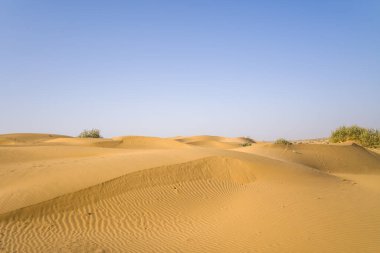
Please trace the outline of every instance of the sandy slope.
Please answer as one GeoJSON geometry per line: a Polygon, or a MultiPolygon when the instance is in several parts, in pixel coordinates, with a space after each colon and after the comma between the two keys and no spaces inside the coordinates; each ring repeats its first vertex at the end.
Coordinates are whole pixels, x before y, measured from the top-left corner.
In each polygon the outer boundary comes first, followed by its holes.
{"type": "Polygon", "coordinates": [[[238,151],[247,152],[264,156],[275,159],[283,160],[306,165],[326,172],[362,174],[363,173],[380,174],[380,156],[372,151],[364,148],[354,143],[340,144],[332,144],[328,145],[324,144],[300,144],[287,146],[276,144],[257,144],[250,147],[239,148],[238,151]]]}
{"type": "MultiPolygon", "coordinates": [[[[324,145],[302,144],[289,147],[269,144],[255,144],[250,147],[240,147],[247,140],[210,136],[180,137],[167,139],[148,137],[120,137],[103,140],[87,140],[57,136],[15,135],[11,137],[22,140],[0,144],[0,174],[2,180],[0,186],[0,252],[380,252],[380,155],[354,145],[324,145]]],[[[0,140],[7,139],[0,135],[0,140]]]]}

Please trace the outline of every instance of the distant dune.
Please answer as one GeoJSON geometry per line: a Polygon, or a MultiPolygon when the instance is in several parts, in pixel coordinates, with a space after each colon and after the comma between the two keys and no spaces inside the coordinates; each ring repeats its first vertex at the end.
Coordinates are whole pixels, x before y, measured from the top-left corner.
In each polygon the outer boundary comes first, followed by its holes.
{"type": "Polygon", "coordinates": [[[196,146],[203,147],[213,148],[230,149],[239,147],[243,144],[252,141],[249,139],[244,137],[234,138],[230,138],[215,136],[195,136],[191,137],[181,137],[174,139],[180,142],[196,146]]]}
{"type": "Polygon", "coordinates": [[[53,140],[57,138],[70,138],[69,136],[50,134],[41,134],[25,133],[22,133],[18,134],[8,134],[0,135],[0,145],[31,145],[45,142],[46,141],[53,140]]]}
{"type": "Polygon", "coordinates": [[[231,138],[212,136],[200,136],[167,138],[128,136],[100,139],[75,138],[67,136],[47,134],[0,134],[0,252],[265,252],[314,253],[359,252],[380,253],[380,155],[377,150],[371,150],[352,143],[340,144],[308,144],[279,145],[270,143],[253,143],[249,146],[242,146],[253,141],[245,137],[231,138]]]}

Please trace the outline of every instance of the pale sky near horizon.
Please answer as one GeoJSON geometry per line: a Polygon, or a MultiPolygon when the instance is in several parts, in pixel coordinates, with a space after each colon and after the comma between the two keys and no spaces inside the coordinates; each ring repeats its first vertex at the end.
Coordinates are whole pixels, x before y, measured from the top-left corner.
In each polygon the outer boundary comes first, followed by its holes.
{"type": "Polygon", "coordinates": [[[327,137],[333,129],[341,125],[357,124],[365,127],[380,128],[380,1],[143,1],[52,1],[0,0],[0,133],[35,132],[77,135],[82,129],[99,128],[105,137],[124,135],[174,136],[181,135],[201,135],[248,136],[260,140],[270,140],[282,137],[292,139],[327,137]]]}

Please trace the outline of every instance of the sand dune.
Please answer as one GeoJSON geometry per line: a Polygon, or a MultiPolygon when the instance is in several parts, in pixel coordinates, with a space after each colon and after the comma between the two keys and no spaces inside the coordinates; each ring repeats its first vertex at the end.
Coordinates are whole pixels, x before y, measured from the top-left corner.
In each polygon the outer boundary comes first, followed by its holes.
{"type": "Polygon", "coordinates": [[[287,146],[286,145],[270,144],[260,144],[239,149],[239,151],[248,152],[261,155],[275,159],[283,160],[306,165],[326,172],[343,173],[363,173],[380,174],[380,156],[372,151],[364,148],[354,143],[350,143],[346,144],[329,144],[299,144],[287,146]]]}
{"type": "Polygon", "coordinates": [[[194,136],[190,137],[182,137],[176,138],[174,139],[180,142],[192,145],[202,147],[214,148],[227,149],[237,148],[242,146],[242,144],[253,141],[248,138],[243,137],[231,138],[216,136],[194,136]]]}
{"type": "Polygon", "coordinates": [[[170,139],[153,137],[133,136],[127,136],[123,137],[117,137],[112,139],[121,141],[119,147],[125,148],[138,149],[171,149],[184,148],[188,148],[188,146],[174,140],[170,139]]]}
{"type": "Polygon", "coordinates": [[[118,146],[121,142],[116,140],[111,139],[95,138],[55,138],[57,139],[48,140],[43,143],[46,144],[51,144],[68,145],[87,146],[110,147],[114,147],[118,146]]]}
{"type": "Polygon", "coordinates": [[[379,252],[380,248],[380,155],[356,145],[333,145],[301,144],[286,146],[259,143],[248,147],[241,147],[247,140],[243,138],[230,138],[206,136],[166,138],[142,137],[118,137],[100,140],[86,140],[77,138],[15,135],[11,137],[25,141],[5,142],[0,148],[0,252],[344,252],[379,252]]]}
{"type": "Polygon", "coordinates": [[[69,145],[88,146],[92,146],[110,148],[116,148],[139,149],[169,149],[188,148],[188,146],[182,143],[172,139],[168,138],[149,137],[141,136],[123,136],[119,137],[115,137],[111,139],[87,138],[58,138],[46,141],[46,143],[54,144],[69,145]]]}
{"type": "Polygon", "coordinates": [[[0,135],[0,145],[32,145],[44,142],[49,140],[53,140],[57,138],[69,138],[69,136],[50,134],[44,134],[24,133],[21,133],[17,134],[6,134],[0,135]]]}

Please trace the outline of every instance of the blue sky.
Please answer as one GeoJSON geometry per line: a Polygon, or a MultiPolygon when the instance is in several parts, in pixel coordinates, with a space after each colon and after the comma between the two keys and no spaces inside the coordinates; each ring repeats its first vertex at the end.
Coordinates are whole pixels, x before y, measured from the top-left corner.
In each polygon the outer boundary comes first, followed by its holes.
{"type": "Polygon", "coordinates": [[[203,134],[233,136],[249,136],[261,140],[269,140],[281,137],[296,139],[328,136],[333,129],[344,124],[358,124],[365,127],[380,128],[380,1],[374,1],[38,1],[0,0],[0,133],[21,132],[43,132],[76,135],[85,128],[100,128],[104,136],[129,135],[174,136],[203,134]]]}

